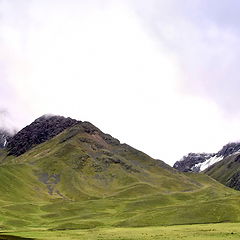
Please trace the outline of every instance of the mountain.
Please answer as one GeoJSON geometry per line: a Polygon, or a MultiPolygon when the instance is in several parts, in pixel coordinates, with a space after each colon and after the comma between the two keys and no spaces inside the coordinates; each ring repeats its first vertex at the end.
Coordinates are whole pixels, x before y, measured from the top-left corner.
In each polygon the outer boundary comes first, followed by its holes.
{"type": "Polygon", "coordinates": [[[173,166],[176,169],[183,172],[200,172],[205,170],[214,164],[218,162],[231,155],[240,151],[240,143],[229,143],[224,146],[223,146],[221,150],[216,153],[190,153],[182,158],[181,160],[176,162],[173,166]]]}
{"type": "Polygon", "coordinates": [[[46,183],[49,189],[50,195],[55,195],[63,196],[68,199],[72,199],[93,198],[118,194],[123,195],[127,192],[128,196],[136,194],[135,189],[141,188],[142,194],[150,192],[168,191],[172,188],[182,191],[189,189],[193,189],[197,186],[184,176],[160,161],[156,161],[145,154],[133,148],[126,144],[121,144],[120,141],[108,134],[103,133],[100,129],[88,122],[83,122],[56,116],[48,118],[41,117],[17,133],[10,142],[7,148],[8,154],[13,159],[3,158],[2,163],[18,163],[30,165],[38,178],[44,182],[48,182],[50,178],[55,178],[57,183],[46,183]],[[65,178],[68,178],[67,182],[71,187],[61,186],[66,184],[65,178]],[[164,180],[172,185],[164,185],[164,180]],[[66,127],[69,125],[74,125],[71,127],[66,127]],[[62,193],[60,189],[65,189],[62,193]],[[61,134],[56,135],[57,131],[61,134]],[[16,157],[12,156],[14,152],[16,157]],[[74,183],[70,184],[72,180],[74,183]]]}
{"type": "Polygon", "coordinates": [[[56,230],[81,229],[99,227],[130,227],[219,222],[229,221],[234,222],[239,221],[240,209],[240,193],[221,184],[205,174],[182,173],[136,149],[103,132],[91,123],[56,116],[41,117],[17,133],[6,148],[0,151],[0,229],[5,230],[56,230]]]}

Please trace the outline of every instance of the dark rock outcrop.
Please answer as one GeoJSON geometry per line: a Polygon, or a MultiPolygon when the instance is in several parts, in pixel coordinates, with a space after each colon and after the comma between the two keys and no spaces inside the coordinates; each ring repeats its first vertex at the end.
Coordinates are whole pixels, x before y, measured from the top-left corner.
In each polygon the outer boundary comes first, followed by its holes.
{"type": "Polygon", "coordinates": [[[12,137],[12,133],[11,135],[8,131],[1,129],[0,130],[0,149],[5,148],[6,148],[8,144],[12,137]]]}
{"type": "Polygon", "coordinates": [[[197,164],[205,162],[206,160],[215,155],[216,154],[200,153],[189,153],[188,155],[184,156],[181,160],[176,162],[173,167],[178,170],[184,172],[199,172],[199,168],[196,166],[197,164]]]}
{"type": "Polygon", "coordinates": [[[9,141],[8,146],[7,144],[8,155],[18,156],[26,152],[32,148],[37,145],[45,142],[51,139],[66,129],[78,125],[78,127],[71,129],[60,141],[60,143],[63,143],[70,139],[79,133],[83,131],[87,133],[92,135],[98,133],[107,143],[115,146],[120,144],[119,140],[118,140],[110,135],[104,133],[92,124],[88,122],[84,122],[73,119],[60,116],[49,116],[45,115],[35,120],[33,123],[32,123],[24,128],[20,131],[13,137],[9,141]]]}
{"type": "Polygon", "coordinates": [[[37,119],[32,123],[24,128],[20,131],[13,137],[10,140],[7,146],[8,151],[9,155],[13,155],[18,156],[24,153],[36,145],[40,144],[48,140],[49,140],[63,131],[68,128],[73,126],[78,123],[80,122],[78,121],[70,118],[66,118],[61,116],[49,116],[45,115],[37,119]]]}
{"type": "Polygon", "coordinates": [[[221,157],[225,157],[229,156],[234,153],[239,151],[240,149],[240,143],[238,142],[232,142],[234,143],[229,143],[224,146],[223,147],[216,155],[218,157],[223,156],[221,157]]]}

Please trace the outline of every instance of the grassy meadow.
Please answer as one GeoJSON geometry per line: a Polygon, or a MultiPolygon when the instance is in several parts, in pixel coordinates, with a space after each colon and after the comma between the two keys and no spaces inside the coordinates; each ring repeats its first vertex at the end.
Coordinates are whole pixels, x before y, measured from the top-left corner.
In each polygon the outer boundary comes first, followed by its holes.
{"type": "Polygon", "coordinates": [[[19,239],[20,240],[26,238],[35,239],[62,240],[71,240],[75,239],[92,240],[159,240],[180,240],[178,239],[187,240],[240,240],[240,223],[219,223],[217,224],[204,224],[186,225],[164,226],[157,227],[127,228],[100,228],[81,230],[52,231],[36,231],[20,232],[4,233],[5,237],[1,239],[8,239],[6,235],[13,235],[18,236],[23,238],[15,238],[15,240],[19,239]]]}

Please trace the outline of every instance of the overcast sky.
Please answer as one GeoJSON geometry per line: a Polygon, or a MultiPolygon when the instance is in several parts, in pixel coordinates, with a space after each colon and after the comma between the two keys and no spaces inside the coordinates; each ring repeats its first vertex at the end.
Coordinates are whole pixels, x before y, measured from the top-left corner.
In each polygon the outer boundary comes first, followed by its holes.
{"type": "Polygon", "coordinates": [[[161,159],[171,165],[189,152],[216,152],[227,142],[240,140],[240,69],[239,65],[240,53],[240,0],[84,0],[0,0],[0,125],[21,128],[43,114],[53,113],[91,122],[102,130],[146,153],[155,158],[161,159]]]}

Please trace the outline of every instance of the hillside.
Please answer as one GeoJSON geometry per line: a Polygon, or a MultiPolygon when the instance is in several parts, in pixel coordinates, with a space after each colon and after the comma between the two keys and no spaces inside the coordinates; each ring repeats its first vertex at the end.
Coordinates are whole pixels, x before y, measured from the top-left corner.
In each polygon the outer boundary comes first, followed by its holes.
{"type": "MultiPolygon", "coordinates": [[[[26,151],[18,156],[10,155],[11,148],[0,151],[0,208],[1,228],[6,230],[23,229],[46,229],[57,230],[78,229],[100,227],[131,227],[218,222],[228,221],[233,222],[239,221],[240,211],[240,196],[238,192],[226,187],[204,174],[181,173],[161,161],[156,160],[126,144],[122,144],[115,138],[108,134],[103,133],[100,129],[88,122],[77,121],[70,127],[63,129],[56,136],[51,135],[47,140],[38,144],[36,142],[26,149],[24,140],[18,143],[19,149],[21,145],[26,151]]],[[[35,128],[29,127],[24,128],[24,135],[34,135],[37,140],[39,135],[49,136],[41,126],[46,124],[45,119],[41,119],[37,128],[44,131],[35,131],[35,128]]],[[[22,136],[21,130],[17,135],[22,136]]]]}
{"type": "Polygon", "coordinates": [[[240,190],[240,153],[236,151],[236,153],[229,156],[228,156],[221,161],[213,165],[204,171],[207,174],[218,181],[227,186],[233,188],[237,190],[240,190]]]}

